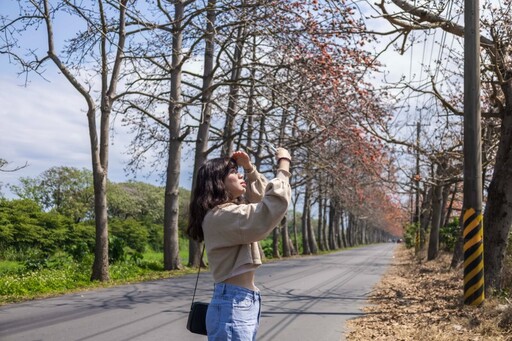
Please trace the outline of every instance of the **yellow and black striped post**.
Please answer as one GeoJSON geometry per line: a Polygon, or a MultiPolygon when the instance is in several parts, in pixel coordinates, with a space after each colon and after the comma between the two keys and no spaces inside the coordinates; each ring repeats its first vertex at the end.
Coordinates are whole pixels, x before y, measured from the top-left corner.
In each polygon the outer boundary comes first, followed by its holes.
{"type": "Polygon", "coordinates": [[[468,305],[478,305],[484,301],[484,274],[482,200],[481,116],[480,99],[480,69],[479,0],[465,0],[464,13],[465,28],[464,33],[464,200],[463,209],[464,263],[464,303],[468,305]]]}
{"type": "Polygon", "coordinates": [[[483,302],[485,296],[484,287],[483,238],[483,221],[481,212],[477,211],[473,208],[469,208],[464,211],[463,220],[464,254],[464,303],[468,305],[478,305],[483,302]]]}

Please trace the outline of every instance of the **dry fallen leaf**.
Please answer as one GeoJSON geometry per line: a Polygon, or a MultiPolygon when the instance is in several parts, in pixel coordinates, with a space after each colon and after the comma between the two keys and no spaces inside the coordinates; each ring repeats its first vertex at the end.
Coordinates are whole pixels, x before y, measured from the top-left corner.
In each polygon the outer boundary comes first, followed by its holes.
{"type": "Polygon", "coordinates": [[[463,305],[463,268],[450,269],[451,254],[443,253],[435,260],[426,262],[424,256],[415,256],[414,250],[406,249],[403,244],[397,248],[394,257],[394,262],[370,295],[370,305],[364,308],[366,315],[349,321],[347,325],[346,341],[377,340],[399,340],[408,341],[425,340],[456,341],[460,340],[503,341],[512,341],[512,330],[507,330],[511,323],[512,309],[509,302],[499,302],[495,299],[486,299],[479,308],[463,305]]]}

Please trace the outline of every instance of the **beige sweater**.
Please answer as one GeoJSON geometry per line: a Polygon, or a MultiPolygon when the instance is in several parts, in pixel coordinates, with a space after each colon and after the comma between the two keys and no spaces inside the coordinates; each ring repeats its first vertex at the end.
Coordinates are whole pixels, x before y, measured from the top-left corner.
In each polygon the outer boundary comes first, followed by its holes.
{"type": "Polygon", "coordinates": [[[289,181],[290,173],[284,170],[279,169],[275,178],[268,182],[265,177],[255,170],[247,174],[247,180],[248,184],[246,194],[249,204],[241,204],[229,203],[217,206],[206,214],[202,224],[209,265],[215,282],[218,283],[236,275],[253,270],[261,265],[261,257],[257,242],[264,239],[280,222],[287,212],[291,196],[289,181]]]}

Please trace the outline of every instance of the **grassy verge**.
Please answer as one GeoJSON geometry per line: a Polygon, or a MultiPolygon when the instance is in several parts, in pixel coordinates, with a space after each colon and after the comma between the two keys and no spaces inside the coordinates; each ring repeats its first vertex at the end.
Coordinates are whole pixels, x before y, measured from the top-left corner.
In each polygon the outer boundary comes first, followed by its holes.
{"type": "MultiPolygon", "coordinates": [[[[61,259],[58,265],[53,264],[48,268],[29,270],[21,262],[5,261],[0,261],[0,305],[19,302],[33,299],[49,297],[63,294],[102,287],[109,287],[117,285],[173,277],[195,272],[195,269],[184,267],[180,270],[168,271],[163,271],[163,254],[159,252],[148,252],[143,254],[143,258],[136,261],[130,260],[115,263],[110,265],[110,282],[90,281],[92,259],[79,263],[75,262],[71,258],[61,259]]],[[[186,264],[187,260],[182,255],[182,264],[186,264]]]]}

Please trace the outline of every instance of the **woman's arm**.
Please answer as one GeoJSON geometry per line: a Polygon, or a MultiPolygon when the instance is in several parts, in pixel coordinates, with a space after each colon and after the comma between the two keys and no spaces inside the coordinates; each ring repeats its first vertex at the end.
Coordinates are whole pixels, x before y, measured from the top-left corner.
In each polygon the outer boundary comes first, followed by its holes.
{"type": "Polygon", "coordinates": [[[246,244],[264,239],[279,223],[287,212],[291,197],[291,189],[289,183],[289,167],[291,158],[287,150],[279,147],[276,154],[276,160],[278,164],[278,168],[276,178],[272,179],[266,186],[262,200],[256,204],[243,204],[239,205],[233,204],[222,205],[210,211],[205,218],[203,222],[203,229],[205,233],[209,235],[209,241],[219,247],[246,244]]]}
{"type": "Polygon", "coordinates": [[[232,156],[235,160],[239,166],[243,167],[246,177],[247,185],[246,190],[245,197],[249,203],[257,203],[261,201],[263,197],[268,181],[264,175],[260,174],[251,162],[248,154],[242,151],[235,151],[232,156]]]}
{"type": "Polygon", "coordinates": [[[236,204],[232,203],[218,206],[210,211],[205,217],[203,221],[203,230],[210,244],[216,247],[223,247],[246,244],[262,240],[276,227],[287,212],[291,197],[291,191],[288,180],[289,173],[283,170],[278,170],[277,176],[268,183],[263,199],[260,203],[246,204],[236,204]]]}

